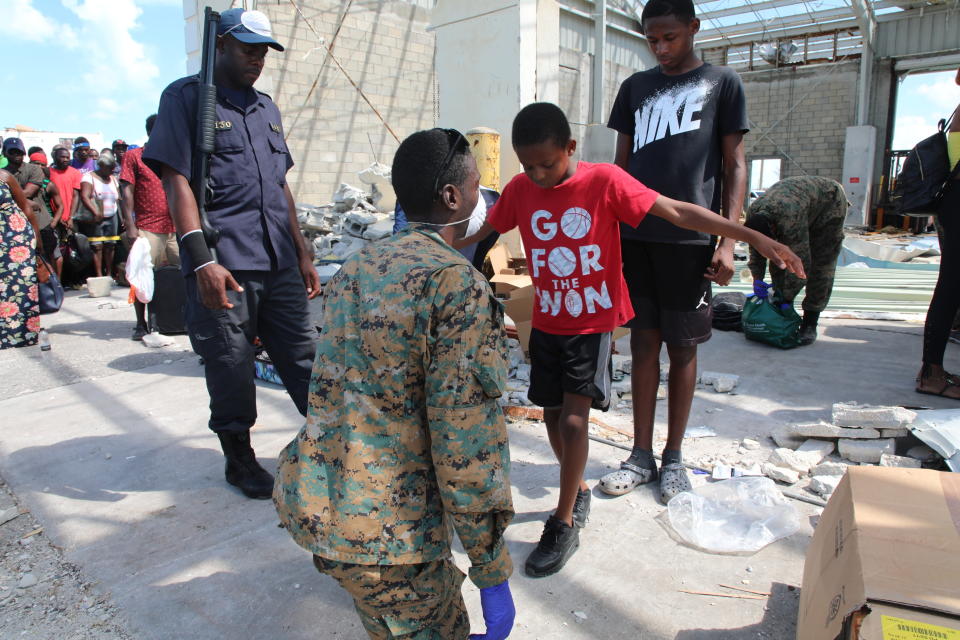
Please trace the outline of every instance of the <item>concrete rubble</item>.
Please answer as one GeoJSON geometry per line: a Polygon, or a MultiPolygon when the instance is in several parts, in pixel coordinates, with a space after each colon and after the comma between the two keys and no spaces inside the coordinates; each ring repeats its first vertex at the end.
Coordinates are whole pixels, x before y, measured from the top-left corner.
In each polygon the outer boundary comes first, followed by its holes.
{"type": "Polygon", "coordinates": [[[712,386],[717,393],[730,393],[738,384],[740,379],[738,375],[706,371],[701,373],[700,378],[700,383],[706,386],[712,386]]]}
{"type": "Polygon", "coordinates": [[[835,475],[818,475],[812,477],[810,482],[807,488],[812,492],[826,498],[830,496],[834,492],[843,476],[835,475]]]}
{"type": "Polygon", "coordinates": [[[328,280],[348,257],[370,243],[389,237],[393,230],[393,211],[396,199],[390,186],[390,168],[375,162],[373,166],[359,173],[360,180],[365,183],[366,189],[342,183],[332,197],[332,201],[323,205],[297,204],[296,209],[301,232],[313,248],[322,283],[328,280]]]}
{"type": "Polygon", "coordinates": [[[889,467],[910,468],[921,468],[922,464],[921,461],[907,456],[902,456],[887,454],[882,454],[879,462],[879,466],[889,467]]]}

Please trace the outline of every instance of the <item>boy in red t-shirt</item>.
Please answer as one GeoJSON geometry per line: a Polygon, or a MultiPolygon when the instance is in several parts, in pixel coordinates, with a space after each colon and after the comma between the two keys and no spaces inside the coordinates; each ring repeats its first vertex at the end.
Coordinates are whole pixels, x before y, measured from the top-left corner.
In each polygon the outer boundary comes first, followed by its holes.
{"type": "Polygon", "coordinates": [[[539,544],[526,561],[525,571],[534,578],[557,573],[579,546],[579,528],[585,526],[590,509],[590,490],[582,478],[588,455],[588,420],[591,407],[606,411],[610,405],[612,366],[612,331],[634,317],[622,270],[619,222],[637,226],[648,212],[680,226],[749,242],[772,261],[802,276],[802,263],[787,247],[701,207],[660,196],[615,165],[569,161],[577,146],[564,113],[552,103],[534,103],[521,110],[514,120],[512,132],[513,147],[525,172],[511,179],[477,233],[460,241],[459,245],[477,242],[494,230],[502,234],[519,227],[536,293],[529,348],[532,366],[529,400],[543,407],[549,441],[560,463],[560,494],[556,512],[548,518],[539,544]]]}

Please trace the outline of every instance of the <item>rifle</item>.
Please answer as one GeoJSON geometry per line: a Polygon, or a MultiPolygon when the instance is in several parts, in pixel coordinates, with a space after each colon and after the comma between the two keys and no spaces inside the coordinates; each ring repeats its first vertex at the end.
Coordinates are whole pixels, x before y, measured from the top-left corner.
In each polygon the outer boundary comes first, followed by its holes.
{"type": "Polygon", "coordinates": [[[218,29],[220,20],[220,14],[205,6],[201,64],[199,73],[200,83],[197,108],[197,125],[195,151],[193,156],[192,179],[191,184],[197,204],[202,234],[213,258],[217,260],[215,248],[220,236],[220,231],[209,223],[207,216],[207,203],[212,193],[209,183],[209,157],[215,149],[214,136],[214,125],[216,117],[216,87],[214,83],[214,69],[218,29]]]}

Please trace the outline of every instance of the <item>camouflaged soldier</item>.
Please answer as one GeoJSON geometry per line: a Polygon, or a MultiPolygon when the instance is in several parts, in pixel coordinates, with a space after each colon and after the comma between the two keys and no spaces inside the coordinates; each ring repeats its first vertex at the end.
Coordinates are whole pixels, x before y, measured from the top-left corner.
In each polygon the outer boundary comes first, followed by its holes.
{"type": "Polygon", "coordinates": [[[316,568],[336,579],[351,595],[370,638],[467,639],[470,627],[460,588],[465,575],[451,561],[449,524],[453,525],[471,561],[470,578],[480,588],[488,639],[505,638],[513,625],[514,609],[507,582],[513,568],[503,535],[513,515],[507,433],[498,401],[506,378],[505,341],[501,307],[484,278],[450,244],[464,233],[478,197],[479,175],[465,139],[458,131],[436,129],[413,134],[398,148],[393,165],[393,184],[411,228],[367,247],[347,261],[327,287],[324,330],[318,344],[311,382],[306,425],[281,454],[274,499],[282,522],[297,543],[313,553],[316,568]]]}
{"type": "MultiPolygon", "coordinates": [[[[842,186],[834,180],[817,176],[799,176],[784,179],[774,185],[752,203],[748,211],[746,225],[790,247],[801,258],[807,277],[806,281],[772,265],[770,270],[773,286],[784,302],[792,303],[801,290],[806,286],[806,295],[802,305],[804,312],[799,335],[801,345],[809,345],[816,340],[819,315],[826,307],[832,292],[837,260],[844,238],[843,227],[848,205],[842,186]]],[[[755,281],[755,293],[765,296],[767,287],[764,281],[767,260],[751,247],[749,267],[755,281]]]]}

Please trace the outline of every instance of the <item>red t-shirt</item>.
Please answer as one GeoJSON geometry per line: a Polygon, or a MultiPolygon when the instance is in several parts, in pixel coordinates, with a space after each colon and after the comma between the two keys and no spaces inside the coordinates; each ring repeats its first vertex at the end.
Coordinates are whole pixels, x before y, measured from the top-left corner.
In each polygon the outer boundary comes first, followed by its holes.
{"type": "Polygon", "coordinates": [[[124,158],[119,179],[131,184],[134,192],[133,207],[136,227],[153,233],[174,233],[175,229],[171,218],[161,180],[155,173],[144,164],[142,157],[144,148],[140,147],[127,152],[124,158]]]}
{"type": "Polygon", "coordinates": [[[659,196],[616,165],[579,162],[575,175],[551,189],[540,188],[524,174],[514,177],[503,191],[499,200],[488,214],[487,222],[501,234],[519,227],[536,293],[532,326],[544,332],[559,335],[572,335],[609,332],[629,321],[634,316],[623,274],[619,227],[621,221],[631,226],[639,224],[659,196]]]}
{"type": "MultiPolygon", "coordinates": [[[[71,219],[71,209],[75,191],[80,189],[82,175],[80,171],[72,167],[68,166],[65,170],[59,170],[55,167],[51,167],[50,172],[50,181],[57,185],[64,209],[61,220],[65,221],[71,219]]],[[[80,194],[76,194],[78,198],[80,194]]]]}

